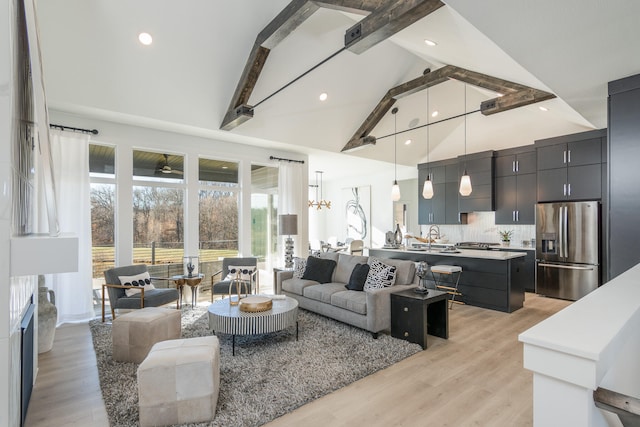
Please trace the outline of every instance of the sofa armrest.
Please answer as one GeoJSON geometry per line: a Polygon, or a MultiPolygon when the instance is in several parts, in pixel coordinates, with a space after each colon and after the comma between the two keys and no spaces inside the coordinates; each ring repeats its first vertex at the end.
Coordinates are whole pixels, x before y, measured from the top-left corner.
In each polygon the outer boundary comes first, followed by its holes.
{"type": "Polygon", "coordinates": [[[278,295],[282,293],[282,281],[289,279],[293,277],[293,271],[291,270],[282,270],[276,272],[276,282],[274,285],[274,292],[277,296],[278,295]]]}
{"type": "Polygon", "coordinates": [[[390,294],[396,292],[416,287],[416,285],[412,284],[410,285],[396,285],[379,289],[370,290],[366,291],[367,315],[367,329],[372,332],[378,332],[384,330],[390,329],[391,323],[391,309],[390,294]]]}

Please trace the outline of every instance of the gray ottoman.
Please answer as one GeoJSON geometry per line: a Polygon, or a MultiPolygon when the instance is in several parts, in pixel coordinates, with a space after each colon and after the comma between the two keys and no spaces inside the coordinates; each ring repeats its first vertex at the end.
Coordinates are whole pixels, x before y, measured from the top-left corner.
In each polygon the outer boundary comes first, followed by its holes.
{"type": "Polygon", "coordinates": [[[130,312],[116,318],[112,325],[112,339],[113,359],[117,361],[141,363],[147,355],[154,344],[158,342],[181,337],[181,311],[174,309],[151,307],[141,309],[130,312]]]}
{"type": "Polygon", "coordinates": [[[139,404],[139,419],[141,427],[193,423],[213,420],[215,415],[219,391],[220,377],[219,340],[214,336],[163,341],[154,345],[147,357],[140,365],[137,372],[139,404]]]}

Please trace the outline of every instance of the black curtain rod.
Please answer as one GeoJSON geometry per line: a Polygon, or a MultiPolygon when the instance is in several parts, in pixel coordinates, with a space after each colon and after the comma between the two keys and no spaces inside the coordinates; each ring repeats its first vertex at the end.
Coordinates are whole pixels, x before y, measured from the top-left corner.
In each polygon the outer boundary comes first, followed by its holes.
{"type": "Polygon", "coordinates": [[[89,129],[79,128],[61,125],[55,124],[49,124],[50,128],[53,128],[63,130],[70,130],[75,132],[86,133],[96,135],[100,132],[96,129],[89,129]]]}
{"type": "Polygon", "coordinates": [[[437,121],[432,122],[422,125],[390,134],[379,137],[376,137],[377,140],[389,137],[407,132],[440,123],[467,115],[482,111],[479,108],[478,110],[472,111],[447,118],[437,121]]]}
{"type": "Polygon", "coordinates": [[[306,162],[302,160],[297,160],[291,159],[281,158],[273,156],[270,156],[270,160],[274,160],[291,162],[304,164],[306,162]]]}

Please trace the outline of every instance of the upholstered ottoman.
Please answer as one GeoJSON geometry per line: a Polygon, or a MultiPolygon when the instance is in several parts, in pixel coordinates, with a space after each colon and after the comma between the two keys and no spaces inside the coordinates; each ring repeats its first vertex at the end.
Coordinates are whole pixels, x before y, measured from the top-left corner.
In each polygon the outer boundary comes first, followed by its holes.
{"type": "Polygon", "coordinates": [[[151,307],[142,308],[117,317],[112,323],[112,339],[113,359],[119,361],[141,363],[147,355],[154,344],[158,342],[181,337],[181,311],[174,309],[151,307]]]}
{"type": "Polygon", "coordinates": [[[192,423],[212,420],[215,415],[219,391],[220,378],[219,374],[220,364],[220,354],[218,338],[214,336],[163,341],[154,345],[146,359],[140,365],[137,372],[139,404],[139,419],[141,427],[192,423]]]}

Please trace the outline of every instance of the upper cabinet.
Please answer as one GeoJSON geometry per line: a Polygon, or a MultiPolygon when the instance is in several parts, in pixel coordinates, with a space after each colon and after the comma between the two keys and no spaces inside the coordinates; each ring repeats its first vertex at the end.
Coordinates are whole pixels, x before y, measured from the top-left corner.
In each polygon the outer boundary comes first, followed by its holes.
{"type": "Polygon", "coordinates": [[[536,153],[534,145],[497,151],[495,158],[495,224],[535,224],[535,207],[537,194],[536,185],[536,153]]]}
{"type": "Polygon", "coordinates": [[[456,224],[465,223],[466,215],[461,215],[458,205],[457,181],[458,177],[458,164],[457,159],[450,159],[426,164],[418,164],[418,198],[419,224],[456,224]],[[430,199],[424,199],[422,195],[423,184],[428,174],[431,179],[434,191],[434,196],[430,199]]]}
{"type": "Polygon", "coordinates": [[[494,182],[494,151],[491,150],[458,157],[458,183],[465,170],[471,178],[472,192],[469,196],[459,196],[459,208],[460,212],[488,211],[494,211],[493,180],[494,182]]]}
{"type": "Polygon", "coordinates": [[[536,141],[537,161],[537,201],[546,202],[570,200],[598,200],[602,198],[602,170],[603,156],[603,145],[606,145],[606,129],[580,133],[576,134],[536,141]]]}

